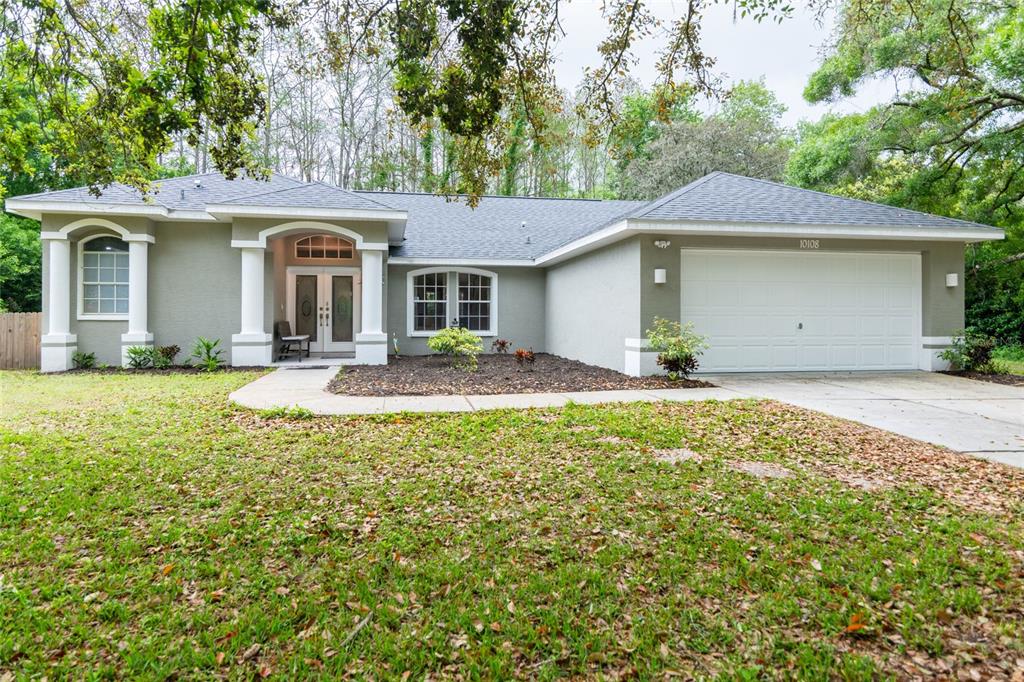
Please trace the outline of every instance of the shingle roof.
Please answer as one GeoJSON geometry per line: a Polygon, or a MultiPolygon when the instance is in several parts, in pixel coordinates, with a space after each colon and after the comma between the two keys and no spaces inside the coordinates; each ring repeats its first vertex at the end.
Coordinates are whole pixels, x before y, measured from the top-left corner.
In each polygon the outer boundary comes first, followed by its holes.
{"type": "Polygon", "coordinates": [[[83,187],[22,196],[11,198],[21,200],[66,201],[99,204],[158,205],[171,210],[204,210],[206,205],[228,202],[242,196],[275,191],[303,185],[302,181],[274,173],[268,180],[257,180],[246,176],[229,180],[219,173],[206,173],[164,179],[154,182],[149,196],[144,198],[138,190],[119,183],[103,188],[100,197],[93,196],[87,187],[83,187]],[[197,179],[201,186],[195,187],[197,179]]]}
{"type": "Polygon", "coordinates": [[[393,208],[365,196],[320,182],[313,182],[271,191],[266,191],[240,197],[220,203],[231,205],[245,205],[308,208],[350,209],[385,210],[393,208]]]}
{"type": "Polygon", "coordinates": [[[431,194],[377,192],[355,192],[408,213],[404,243],[390,251],[393,257],[511,259],[532,259],[560,245],[586,235],[607,222],[645,204],[646,202],[489,196],[482,197],[476,208],[470,208],[463,196],[452,200],[431,194]]]}
{"type": "Polygon", "coordinates": [[[267,182],[245,177],[229,181],[217,172],[165,179],[156,184],[152,195],[144,199],[138,191],[120,184],[105,188],[100,198],[92,196],[86,187],[11,198],[26,201],[66,201],[90,204],[100,211],[105,204],[156,205],[167,209],[204,211],[210,204],[253,205],[269,207],[386,210],[407,211],[405,243],[391,249],[392,256],[421,258],[531,260],[624,219],[732,224],[755,223],[836,226],[869,226],[937,229],[980,228],[1002,234],[996,228],[889,206],[850,199],[717,171],[653,202],[483,196],[476,208],[470,208],[464,196],[452,198],[420,193],[349,191],[323,183],[307,183],[273,173],[267,182]]]}
{"type": "Polygon", "coordinates": [[[714,172],[648,204],[629,217],[656,220],[676,220],[706,222],[838,225],[862,225],[923,228],[997,228],[891,206],[832,195],[773,182],[720,172],[714,172]]]}

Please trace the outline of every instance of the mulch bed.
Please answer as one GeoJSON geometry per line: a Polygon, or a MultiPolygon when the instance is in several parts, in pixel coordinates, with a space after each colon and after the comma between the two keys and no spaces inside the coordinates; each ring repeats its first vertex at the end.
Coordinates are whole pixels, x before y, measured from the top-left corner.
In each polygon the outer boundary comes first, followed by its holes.
{"type": "Polygon", "coordinates": [[[996,373],[966,372],[952,372],[942,372],[954,376],[993,383],[1014,386],[1020,386],[1024,387],[1024,375],[996,373]]]}
{"type": "Polygon", "coordinates": [[[513,355],[488,354],[479,356],[479,368],[475,371],[467,371],[451,367],[447,358],[440,356],[417,356],[389,357],[387,365],[369,366],[346,366],[328,386],[328,390],[339,394],[361,396],[433,395],[529,393],[671,388],[689,388],[710,387],[714,385],[698,380],[671,380],[664,376],[632,377],[618,372],[539,352],[531,368],[519,367],[513,355]]]}

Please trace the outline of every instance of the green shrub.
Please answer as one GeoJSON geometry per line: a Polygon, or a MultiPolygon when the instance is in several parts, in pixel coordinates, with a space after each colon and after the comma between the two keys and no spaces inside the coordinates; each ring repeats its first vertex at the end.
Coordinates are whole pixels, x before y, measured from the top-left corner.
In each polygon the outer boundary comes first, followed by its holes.
{"type": "Polygon", "coordinates": [[[449,357],[453,367],[458,367],[472,371],[477,369],[478,365],[477,355],[482,351],[483,345],[482,339],[466,329],[459,327],[449,327],[439,332],[428,340],[427,344],[430,349],[449,357]]]}
{"type": "Polygon", "coordinates": [[[666,370],[671,378],[685,378],[699,367],[698,358],[708,346],[706,338],[694,332],[692,323],[688,323],[684,326],[677,322],[658,317],[653,319],[653,328],[646,331],[649,348],[658,352],[657,363],[666,370]]]}
{"type": "Polygon", "coordinates": [[[152,366],[154,357],[155,351],[152,347],[136,345],[137,346],[129,346],[126,351],[128,366],[133,369],[142,369],[152,366]]]}
{"type": "Polygon", "coordinates": [[[952,346],[941,352],[939,357],[950,363],[952,369],[959,371],[973,371],[989,373],[994,371],[992,356],[997,341],[990,337],[969,331],[965,331],[953,337],[952,346]]]}
{"type": "Polygon", "coordinates": [[[1013,344],[1011,345],[1001,346],[993,350],[992,355],[993,359],[1004,360],[1016,362],[1024,362],[1024,345],[1020,344],[1013,344]]]}
{"type": "Polygon", "coordinates": [[[203,371],[210,372],[218,370],[224,363],[222,356],[223,350],[219,348],[220,340],[216,339],[211,340],[204,337],[198,337],[195,342],[192,352],[191,357],[197,360],[197,364],[203,371]]]}
{"type": "Polygon", "coordinates": [[[95,353],[87,353],[79,351],[73,352],[72,359],[73,367],[79,369],[91,369],[95,367],[95,353]]]}

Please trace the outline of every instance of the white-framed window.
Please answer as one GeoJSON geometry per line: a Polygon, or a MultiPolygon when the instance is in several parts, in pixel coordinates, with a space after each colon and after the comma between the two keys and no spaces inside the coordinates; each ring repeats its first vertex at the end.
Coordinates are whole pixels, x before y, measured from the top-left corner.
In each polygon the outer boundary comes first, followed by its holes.
{"type": "Polygon", "coordinates": [[[417,332],[433,332],[443,329],[448,326],[448,289],[447,282],[448,276],[446,272],[430,272],[413,277],[413,330],[417,332]]]}
{"type": "Polygon", "coordinates": [[[297,240],[294,245],[295,251],[294,256],[296,260],[330,259],[349,260],[353,258],[354,248],[351,242],[343,238],[330,235],[311,235],[297,240]]]}
{"type": "Polygon", "coordinates": [[[128,318],[129,304],[129,244],[118,237],[109,235],[99,235],[79,242],[78,295],[78,316],[83,319],[103,319],[120,320],[128,318]]]}
{"type": "Polygon", "coordinates": [[[461,326],[481,336],[493,336],[497,334],[496,309],[497,275],[492,272],[470,268],[438,268],[415,269],[407,274],[408,307],[407,312],[408,336],[432,336],[442,329],[452,326],[461,326]]]}

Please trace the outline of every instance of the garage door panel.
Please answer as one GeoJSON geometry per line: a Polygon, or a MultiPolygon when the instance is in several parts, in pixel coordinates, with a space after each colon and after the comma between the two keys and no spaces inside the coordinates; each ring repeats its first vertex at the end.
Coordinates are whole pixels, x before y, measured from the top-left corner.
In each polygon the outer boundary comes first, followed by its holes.
{"type": "Polygon", "coordinates": [[[682,321],[692,321],[697,331],[708,336],[711,347],[702,358],[703,371],[776,371],[844,369],[909,369],[915,366],[920,320],[920,272],[917,254],[864,254],[858,253],[682,250],[682,321]]]}

